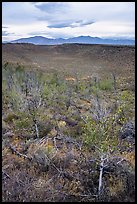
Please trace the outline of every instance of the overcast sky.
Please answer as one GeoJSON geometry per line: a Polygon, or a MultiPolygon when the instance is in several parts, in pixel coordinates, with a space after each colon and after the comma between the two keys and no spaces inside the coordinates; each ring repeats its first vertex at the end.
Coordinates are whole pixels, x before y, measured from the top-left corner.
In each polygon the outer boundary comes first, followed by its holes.
{"type": "Polygon", "coordinates": [[[42,36],[50,38],[66,38],[80,36],[88,36],[108,38],[110,37],[121,38],[135,38],[135,2],[2,2],[2,40],[6,41],[29,37],[34,36],[42,36]]]}

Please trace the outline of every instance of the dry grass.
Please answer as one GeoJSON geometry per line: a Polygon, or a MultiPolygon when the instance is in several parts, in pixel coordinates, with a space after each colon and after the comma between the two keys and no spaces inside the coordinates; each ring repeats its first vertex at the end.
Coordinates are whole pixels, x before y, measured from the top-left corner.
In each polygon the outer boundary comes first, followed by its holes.
{"type": "MultiPolygon", "coordinates": [[[[58,71],[57,77],[62,80],[61,83],[64,83],[64,94],[58,96],[56,84],[57,80],[50,85],[45,91],[45,104],[38,110],[37,117],[39,128],[45,128],[45,132],[41,132],[41,138],[35,138],[34,133],[28,133],[29,126],[19,129],[26,118],[25,112],[20,114],[18,110],[8,111],[8,99],[3,98],[5,103],[3,107],[4,116],[3,121],[3,145],[2,150],[3,190],[2,194],[3,198],[3,202],[70,202],[94,202],[103,201],[108,202],[115,201],[120,202],[125,201],[130,202],[134,201],[134,185],[135,155],[134,148],[131,143],[131,151],[127,152],[127,147],[122,142],[118,150],[112,151],[111,157],[115,156],[116,152],[121,161],[118,165],[115,164],[119,161],[113,160],[109,164],[108,172],[103,172],[103,193],[99,199],[98,194],[99,168],[99,151],[89,142],[89,147],[84,144],[84,136],[82,131],[85,124],[84,120],[87,116],[91,116],[91,110],[95,112],[97,103],[95,99],[97,91],[94,79],[107,78],[112,72],[116,74],[118,98],[122,94],[123,90],[128,90],[126,97],[126,104],[128,108],[125,111],[127,117],[133,117],[134,105],[134,69],[135,61],[134,56],[135,48],[131,46],[80,45],[76,44],[70,45],[46,46],[38,46],[26,44],[3,44],[3,63],[8,61],[16,65],[18,63],[25,65],[26,69],[42,70],[43,73],[58,71]],[[50,95],[48,88],[53,88],[53,96],[50,95]],[[90,87],[94,88],[87,92],[86,87],[90,87]],[[71,102],[67,109],[68,98],[71,102]],[[75,91],[77,85],[79,90],[75,91]],[[65,90],[65,86],[70,87],[65,90]],[[66,93],[70,91],[71,89],[72,93],[66,93]],[[24,118],[18,118],[18,115],[24,118]],[[13,112],[17,111],[17,115],[13,112]],[[84,116],[82,120],[80,116],[84,116]],[[52,126],[47,130],[48,126],[52,126]]],[[[111,90],[103,90],[99,89],[100,98],[99,99],[106,109],[114,105],[116,94],[111,90]]],[[[120,124],[116,124],[114,132],[122,126],[120,124]]],[[[27,124],[31,125],[33,121],[28,118],[27,124]]],[[[106,140],[106,146],[110,141],[106,140]]],[[[30,96],[29,100],[33,99],[30,96]]]]}

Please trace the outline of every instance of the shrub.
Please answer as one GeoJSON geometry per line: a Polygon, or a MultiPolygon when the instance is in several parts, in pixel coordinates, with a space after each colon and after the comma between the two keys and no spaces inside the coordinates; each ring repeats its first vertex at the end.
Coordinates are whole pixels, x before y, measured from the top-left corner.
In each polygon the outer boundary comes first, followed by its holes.
{"type": "Polygon", "coordinates": [[[107,80],[103,80],[99,82],[99,87],[101,90],[110,91],[113,89],[113,81],[108,79],[107,80]]]}

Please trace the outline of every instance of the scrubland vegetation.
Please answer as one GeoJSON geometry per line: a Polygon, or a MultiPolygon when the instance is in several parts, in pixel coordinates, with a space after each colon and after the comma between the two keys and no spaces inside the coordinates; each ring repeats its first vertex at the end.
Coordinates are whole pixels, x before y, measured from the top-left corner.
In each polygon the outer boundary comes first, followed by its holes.
{"type": "Polygon", "coordinates": [[[36,71],[31,69],[27,69],[20,64],[14,65],[7,62],[3,64],[2,73],[2,172],[2,194],[3,202],[58,202],[121,202],[135,202],[135,153],[134,147],[135,143],[134,110],[134,89],[129,88],[114,72],[108,77],[89,76],[85,79],[78,75],[66,75],[68,73],[36,71]]]}

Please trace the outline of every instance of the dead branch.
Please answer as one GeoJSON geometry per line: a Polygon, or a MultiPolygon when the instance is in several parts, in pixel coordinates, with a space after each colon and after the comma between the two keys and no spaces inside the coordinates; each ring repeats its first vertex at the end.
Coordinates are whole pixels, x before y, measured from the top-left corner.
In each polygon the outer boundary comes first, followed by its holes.
{"type": "Polygon", "coordinates": [[[3,170],[2,169],[2,174],[6,176],[6,177],[10,179],[10,176],[3,170]]]}
{"type": "Polygon", "coordinates": [[[15,147],[12,147],[10,144],[9,148],[12,152],[14,155],[14,152],[17,156],[22,157],[25,159],[29,159],[27,160],[32,161],[32,158],[28,157],[28,156],[17,151],[15,147]]]}

